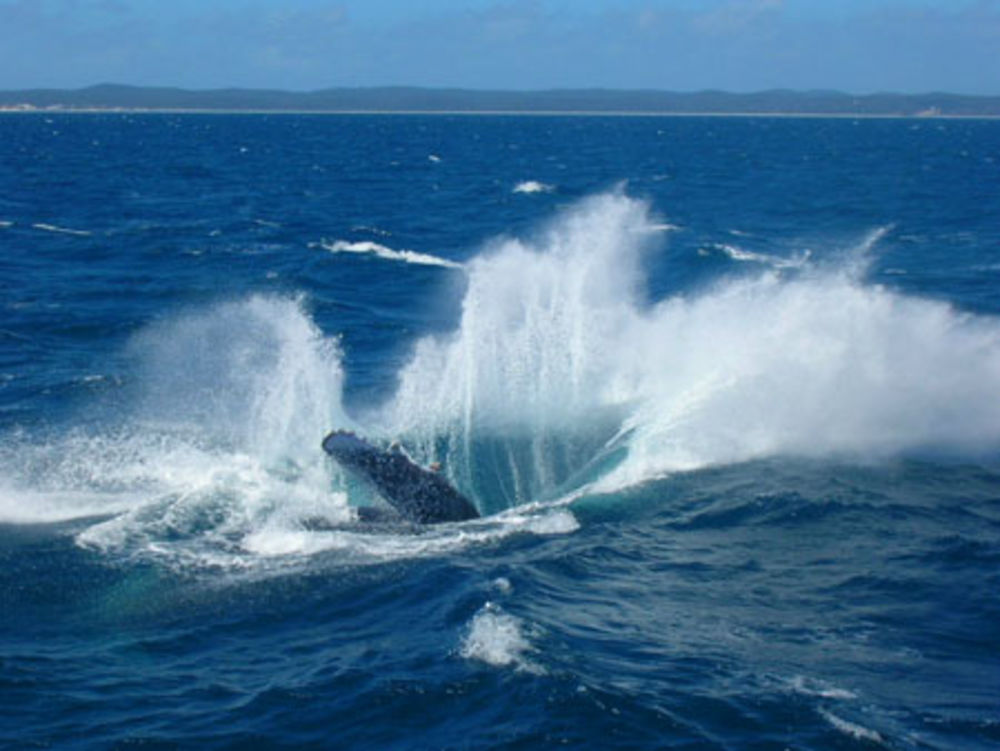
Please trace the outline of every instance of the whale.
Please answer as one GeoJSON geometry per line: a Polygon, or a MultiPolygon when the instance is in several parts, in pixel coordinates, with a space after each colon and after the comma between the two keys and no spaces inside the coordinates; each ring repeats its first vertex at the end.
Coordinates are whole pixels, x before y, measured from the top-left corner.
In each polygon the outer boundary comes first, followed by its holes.
{"type": "MultiPolygon", "coordinates": [[[[464,521],[481,517],[471,501],[457,490],[438,472],[419,466],[400,450],[379,448],[349,430],[334,430],[323,439],[322,447],[341,467],[372,486],[381,497],[390,504],[402,519],[419,524],[433,524],[464,521]]],[[[363,519],[371,516],[371,512],[362,508],[360,515],[363,519]]]]}

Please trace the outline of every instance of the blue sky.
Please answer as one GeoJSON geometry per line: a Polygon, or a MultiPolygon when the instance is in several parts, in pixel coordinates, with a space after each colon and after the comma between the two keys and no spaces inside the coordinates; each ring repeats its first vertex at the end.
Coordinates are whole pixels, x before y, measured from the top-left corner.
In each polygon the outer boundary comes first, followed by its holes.
{"type": "Polygon", "coordinates": [[[335,86],[407,85],[529,89],[597,87],[751,91],[772,88],[833,88],[859,93],[880,91],[1000,94],[1000,0],[614,0],[182,0],[0,0],[0,88],[76,87],[105,82],[209,88],[232,86],[307,90],[335,86]]]}

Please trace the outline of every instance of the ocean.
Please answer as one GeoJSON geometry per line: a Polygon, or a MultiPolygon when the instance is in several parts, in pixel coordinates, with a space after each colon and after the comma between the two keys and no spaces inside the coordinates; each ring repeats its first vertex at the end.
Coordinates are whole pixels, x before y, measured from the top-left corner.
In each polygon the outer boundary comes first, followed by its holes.
{"type": "Polygon", "coordinates": [[[996,749],[1000,741],[1000,121],[929,119],[47,113],[0,115],[0,747],[14,749],[996,749]],[[384,502],[320,450],[332,429],[351,429],[382,447],[397,439],[416,462],[441,461],[446,478],[478,506],[482,519],[429,526],[359,522],[356,508],[384,502]]]}

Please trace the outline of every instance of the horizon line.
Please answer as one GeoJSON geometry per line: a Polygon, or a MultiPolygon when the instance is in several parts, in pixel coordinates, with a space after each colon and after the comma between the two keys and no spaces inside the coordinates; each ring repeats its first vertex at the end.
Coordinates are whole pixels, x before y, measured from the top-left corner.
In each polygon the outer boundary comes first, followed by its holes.
{"type": "Polygon", "coordinates": [[[750,90],[739,90],[720,88],[679,89],[642,87],[602,86],[572,86],[537,88],[502,88],[394,83],[388,84],[353,85],[344,84],[307,88],[287,88],[252,85],[219,85],[200,87],[164,83],[146,84],[100,81],[95,83],[73,86],[41,85],[0,89],[3,94],[44,91],[49,92],[81,92],[104,88],[181,91],[195,93],[208,93],[229,91],[282,93],[304,95],[336,91],[380,91],[403,90],[435,92],[452,92],[494,94],[545,94],[569,92],[583,93],[670,94],[684,95],[705,94],[744,96],[781,93],[803,95],[834,95],[860,98],[897,96],[902,97],[945,96],[978,99],[1000,98],[1000,92],[991,94],[967,93],[943,89],[914,91],[884,90],[861,92],[827,87],[799,88],[777,86],[750,90]]]}

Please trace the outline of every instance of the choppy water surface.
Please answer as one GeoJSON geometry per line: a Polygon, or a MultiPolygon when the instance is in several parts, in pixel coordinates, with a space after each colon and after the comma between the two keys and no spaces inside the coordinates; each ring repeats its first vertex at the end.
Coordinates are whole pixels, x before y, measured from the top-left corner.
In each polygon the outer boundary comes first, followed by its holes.
{"type": "Polygon", "coordinates": [[[993,748],[1000,742],[1000,398],[1000,125],[993,121],[649,118],[36,115],[0,117],[0,717],[0,743],[15,748],[540,748],[993,748]],[[352,508],[380,501],[323,455],[319,441],[331,428],[353,428],[383,445],[398,438],[417,461],[437,461],[485,516],[475,521],[422,528],[358,524],[352,508]]]}

